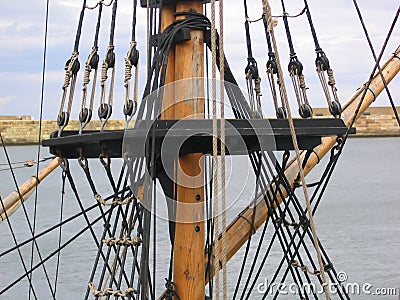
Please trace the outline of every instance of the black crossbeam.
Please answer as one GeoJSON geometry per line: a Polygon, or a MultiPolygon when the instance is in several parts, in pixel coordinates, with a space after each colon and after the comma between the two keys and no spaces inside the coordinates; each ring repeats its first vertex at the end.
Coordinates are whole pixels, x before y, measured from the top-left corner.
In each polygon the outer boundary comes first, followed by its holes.
{"type": "MultiPolygon", "coordinates": [[[[196,153],[212,154],[212,120],[206,119],[203,120],[162,120],[150,121],[146,120],[138,121],[134,129],[110,131],[87,131],[80,135],[75,131],[63,131],[59,138],[57,131],[53,133],[50,139],[43,141],[43,146],[49,147],[52,154],[67,158],[78,158],[82,156],[88,158],[97,158],[102,154],[111,157],[122,157],[123,153],[129,152],[129,156],[148,157],[155,141],[154,151],[157,156],[163,152],[170,155],[196,153]]],[[[293,150],[293,146],[288,121],[284,119],[258,119],[252,120],[226,119],[226,155],[246,155],[251,152],[263,150],[293,150]]],[[[346,132],[347,128],[341,119],[332,118],[324,119],[294,119],[295,129],[300,149],[311,150],[321,143],[321,138],[325,136],[340,136],[346,132]]],[[[355,128],[350,132],[355,134],[355,128]]],[[[220,122],[218,120],[218,131],[220,122]]]]}

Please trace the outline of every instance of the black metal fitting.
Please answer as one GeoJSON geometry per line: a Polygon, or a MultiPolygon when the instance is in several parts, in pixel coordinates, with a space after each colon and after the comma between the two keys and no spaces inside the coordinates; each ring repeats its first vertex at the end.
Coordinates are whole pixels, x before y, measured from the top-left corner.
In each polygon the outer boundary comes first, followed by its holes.
{"type": "Polygon", "coordinates": [[[298,57],[294,57],[293,59],[292,57],[289,63],[288,68],[289,73],[293,72],[296,75],[301,75],[303,70],[303,66],[301,62],[296,58],[298,57]]]}
{"type": "Polygon", "coordinates": [[[329,110],[332,115],[336,117],[340,116],[340,115],[342,111],[342,109],[340,103],[336,101],[332,101],[329,105],[329,110]]]}
{"type": "Polygon", "coordinates": [[[139,52],[136,48],[136,46],[134,46],[130,54],[129,59],[130,63],[134,66],[137,67],[137,66],[139,59],[139,52]]]}
{"type": "Polygon", "coordinates": [[[69,121],[69,116],[68,112],[64,112],[64,111],[60,113],[57,118],[57,123],[59,127],[63,127],[67,126],[67,125],[69,121]]]}
{"type": "Polygon", "coordinates": [[[128,102],[124,104],[123,111],[124,115],[128,116],[132,116],[136,110],[137,103],[131,100],[128,101],[128,102]]]}
{"type": "Polygon", "coordinates": [[[329,61],[327,57],[323,51],[322,50],[318,52],[317,53],[317,57],[315,63],[317,68],[321,68],[323,71],[327,71],[330,67],[329,61]]]}
{"type": "Polygon", "coordinates": [[[112,113],[112,106],[108,104],[104,103],[102,104],[101,104],[98,110],[98,115],[100,119],[105,119],[111,115],[112,113]]]}
{"type": "Polygon", "coordinates": [[[286,111],[284,107],[278,107],[277,112],[276,110],[276,115],[278,119],[286,119],[287,117],[287,115],[286,111]]]}
{"type": "Polygon", "coordinates": [[[106,62],[109,68],[113,68],[115,64],[115,54],[112,48],[111,48],[107,51],[106,58],[106,62]]]}
{"type": "Polygon", "coordinates": [[[99,61],[99,59],[100,61],[99,56],[97,52],[90,58],[89,64],[92,69],[96,70],[98,67],[99,61]]]}
{"type": "Polygon", "coordinates": [[[92,116],[92,110],[91,110],[87,108],[82,108],[79,115],[79,121],[82,123],[87,123],[91,120],[92,116]]]}
{"type": "Polygon", "coordinates": [[[310,118],[311,117],[313,112],[311,106],[309,104],[305,103],[306,104],[302,104],[299,108],[299,112],[300,116],[304,119],[310,118]]]}

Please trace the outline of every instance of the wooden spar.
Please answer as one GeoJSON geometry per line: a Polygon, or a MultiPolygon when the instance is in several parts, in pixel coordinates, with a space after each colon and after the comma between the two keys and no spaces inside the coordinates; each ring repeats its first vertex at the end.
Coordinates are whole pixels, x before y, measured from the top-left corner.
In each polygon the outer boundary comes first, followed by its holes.
{"type": "Polygon", "coordinates": [[[6,219],[6,216],[9,217],[21,206],[22,202],[27,200],[29,196],[33,193],[38,184],[43,181],[46,177],[58,167],[60,163],[58,158],[54,158],[49,164],[39,171],[39,173],[34,175],[28,180],[19,187],[19,194],[17,190],[13,192],[4,199],[3,200],[3,205],[0,205],[0,223],[6,219]],[[20,194],[23,197],[21,202],[20,194]],[[6,211],[2,210],[4,205],[5,210],[6,211]]]}
{"type": "MultiPolygon", "coordinates": [[[[204,178],[201,158],[202,154],[197,153],[179,157],[176,173],[177,181],[176,193],[177,201],[174,248],[173,281],[180,300],[204,300],[205,294],[205,268],[203,259],[204,251],[204,178]],[[192,222],[183,222],[188,220],[188,215],[192,222]]],[[[175,46],[170,53],[166,74],[166,84],[175,81],[174,85],[166,86],[164,93],[162,119],[204,118],[204,32],[200,30],[191,30],[191,39],[175,46]]],[[[163,7],[162,23],[163,29],[174,21],[173,17],[175,12],[187,12],[191,10],[201,13],[203,12],[203,0],[176,2],[176,7],[171,6],[163,7]]],[[[176,18],[184,18],[183,15],[176,18]]]]}
{"type": "MultiPolygon", "coordinates": [[[[253,211],[253,207],[247,207],[242,212],[227,228],[227,259],[229,260],[242,246],[248,239],[251,229],[250,225],[246,220],[252,220],[253,211]]],[[[321,145],[315,148],[315,155],[310,156],[304,170],[306,176],[330,150],[336,143],[336,136],[334,137],[327,137],[323,138],[321,145]]],[[[357,120],[374,101],[376,97],[384,90],[384,83],[378,72],[373,79],[366,94],[357,116],[357,120]]],[[[365,89],[365,83],[357,91],[348,101],[345,105],[341,116],[347,126],[350,126],[359,104],[362,99],[363,93],[365,89]]],[[[388,83],[400,72],[400,45],[390,59],[386,62],[382,68],[382,73],[388,83]]],[[[262,195],[260,195],[257,201],[255,216],[254,229],[253,234],[266,220],[268,216],[268,209],[265,203],[262,195]]],[[[285,174],[292,187],[299,172],[296,161],[292,160],[287,166],[285,170],[285,174]]],[[[287,197],[287,192],[282,188],[284,196],[287,197]]],[[[303,152],[301,158],[303,161],[305,152],[303,152]]],[[[219,249],[221,249],[221,235],[219,241],[220,245],[219,249]]],[[[205,256],[205,265],[209,259],[205,256]]],[[[279,203],[283,200],[278,196],[279,203]]]]}

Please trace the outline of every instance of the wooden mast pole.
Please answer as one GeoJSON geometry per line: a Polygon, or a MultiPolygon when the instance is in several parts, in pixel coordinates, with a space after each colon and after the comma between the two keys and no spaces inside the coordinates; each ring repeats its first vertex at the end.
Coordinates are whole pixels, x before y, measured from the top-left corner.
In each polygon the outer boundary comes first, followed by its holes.
{"type": "MultiPolygon", "coordinates": [[[[174,248],[173,280],[177,294],[181,300],[204,300],[205,294],[204,238],[204,177],[201,158],[202,153],[179,156],[176,174],[177,181],[176,192],[177,203],[174,248]]],[[[200,30],[191,30],[191,40],[178,44],[170,51],[166,75],[166,86],[164,93],[162,119],[194,119],[204,118],[204,32],[200,30]],[[169,84],[174,81],[174,85],[169,84]]],[[[167,5],[163,7],[161,28],[164,29],[175,20],[174,13],[194,11],[203,14],[203,1],[195,0],[193,1],[177,1],[175,5],[167,5]]],[[[185,18],[185,16],[179,16],[176,18],[185,18]]]]}

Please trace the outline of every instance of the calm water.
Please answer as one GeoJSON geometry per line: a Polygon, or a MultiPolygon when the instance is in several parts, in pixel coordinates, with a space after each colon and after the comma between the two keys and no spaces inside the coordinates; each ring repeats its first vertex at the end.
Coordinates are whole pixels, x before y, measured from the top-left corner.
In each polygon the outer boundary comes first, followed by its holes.
{"type": "MultiPolygon", "coordinates": [[[[337,271],[346,272],[349,283],[368,283],[372,285],[371,292],[378,288],[399,288],[400,284],[400,229],[399,225],[400,199],[399,171],[400,167],[400,138],[372,138],[368,139],[351,139],[348,143],[317,213],[316,222],[318,234],[337,271]]],[[[92,236],[85,234],[61,252],[59,283],[57,293],[59,299],[81,299],[86,288],[96,251],[92,236]]],[[[58,170],[43,182],[39,190],[37,220],[37,233],[57,223],[60,217],[61,181],[61,172],[58,170]]],[[[247,173],[248,167],[246,158],[236,158],[231,164],[230,185],[228,189],[228,198],[236,199],[228,213],[228,219],[232,218],[248,203],[253,193],[254,177],[247,173]],[[243,184],[246,177],[248,184],[243,184]]],[[[169,246],[166,222],[161,217],[158,221],[158,246],[161,250],[157,257],[158,285],[161,291],[167,272],[169,246]]],[[[20,258],[14,253],[0,258],[0,289],[7,285],[23,273],[20,258]]],[[[82,171],[75,163],[70,163],[85,207],[94,203],[86,180],[83,176],[82,171]]],[[[21,209],[11,217],[11,224],[19,243],[30,236],[22,208],[21,209]]],[[[37,147],[31,146],[7,147],[12,161],[18,161],[36,158],[37,147]]],[[[111,188],[105,179],[105,174],[99,162],[95,161],[91,165],[92,174],[98,174],[95,181],[100,194],[105,195],[109,194],[111,188]]],[[[37,240],[44,258],[57,247],[58,230],[37,240]]],[[[242,250],[229,264],[229,290],[232,296],[243,254],[242,250]]],[[[40,268],[34,275],[34,285],[40,299],[49,299],[47,285],[43,278],[43,272],[40,268]]],[[[0,194],[3,198],[16,188],[8,171],[0,171],[0,194]]],[[[14,245],[8,225],[4,221],[0,226],[0,253],[14,245]]],[[[67,186],[65,199],[64,218],[80,211],[79,207],[67,186]]],[[[63,232],[63,241],[74,235],[86,223],[82,218],[65,226],[63,232]]],[[[27,294],[28,286],[24,280],[0,299],[13,299],[27,294]]],[[[35,171],[31,169],[14,170],[19,184],[24,181],[35,171]]],[[[353,295],[351,299],[397,299],[398,296],[381,296],[353,295]]],[[[54,280],[56,257],[46,264],[52,283],[54,280]]],[[[280,258],[280,247],[273,247],[270,265],[274,265],[280,258]]],[[[309,182],[317,179],[326,163],[326,158],[309,178],[309,182]]],[[[266,267],[257,283],[263,283],[265,278],[270,278],[274,268],[266,267]]],[[[30,264],[30,244],[21,251],[26,264],[30,264]]],[[[27,214],[32,217],[34,199],[33,195],[26,204],[27,214]]],[[[2,148],[0,154],[0,164],[6,163],[2,148]]],[[[88,214],[91,219],[98,217],[98,210],[88,214]]],[[[116,175],[120,162],[114,162],[113,167],[116,175]]],[[[261,299],[260,294],[254,293],[251,299],[261,299]]],[[[49,156],[46,149],[42,149],[42,157],[49,156]]],[[[100,225],[95,227],[96,232],[102,230],[100,225]]],[[[290,296],[283,299],[293,299],[297,297],[290,296]]],[[[160,215],[164,208],[160,205],[160,215]]]]}

